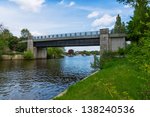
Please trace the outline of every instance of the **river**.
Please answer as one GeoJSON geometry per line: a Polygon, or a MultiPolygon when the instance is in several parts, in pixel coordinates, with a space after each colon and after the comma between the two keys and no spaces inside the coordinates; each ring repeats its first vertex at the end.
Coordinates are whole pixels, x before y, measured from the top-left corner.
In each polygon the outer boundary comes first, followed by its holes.
{"type": "Polygon", "coordinates": [[[30,61],[21,60],[7,61],[0,61],[0,99],[3,100],[44,100],[51,99],[63,91],[69,86],[82,79],[89,75],[95,71],[95,69],[91,68],[91,64],[89,64],[93,62],[93,56],[76,56],[72,57],[65,57],[61,59],[38,60],[30,61]]]}

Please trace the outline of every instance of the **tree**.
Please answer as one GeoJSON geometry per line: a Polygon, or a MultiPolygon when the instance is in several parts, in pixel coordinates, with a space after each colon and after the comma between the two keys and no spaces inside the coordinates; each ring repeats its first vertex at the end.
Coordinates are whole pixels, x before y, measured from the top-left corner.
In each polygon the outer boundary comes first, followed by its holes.
{"type": "Polygon", "coordinates": [[[64,48],[59,48],[54,47],[50,48],[47,48],[47,56],[49,59],[54,58],[59,58],[63,57],[64,52],[64,48]]]}
{"type": "Polygon", "coordinates": [[[8,46],[10,49],[11,50],[16,51],[17,46],[18,42],[19,41],[17,37],[13,36],[14,37],[9,38],[8,42],[8,46]]]}
{"type": "Polygon", "coordinates": [[[148,0],[117,0],[118,2],[131,5],[134,7],[137,3],[141,1],[145,2],[150,3],[150,1],[148,0]]]}
{"type": "Polygon", "coordinates": [[[68,52],[69,55],[74,55],[75,54],[73,49],[69,49],[68,52]]]}
{"type": "Polygon", "coordinates": [[[27,29],[22,29],[21,32],[21,38],[22,40],[27,39],[28,39],[28,38],[31,34],[29,30],[27,29]]]}
{"type": "Polygon", "coordinates": [[[123,22],[121,22],[121,18],[119,14],[118,14],[116,18],[116,22],[114,28],[113,32],[114,31],[113,33],[125,33],[126,29],[125,28],[125,23],[123,22]]]}
{"type": "Polygon", "coordinates": [[[4,27],[1,23],[0,25],[0,34],[3,32],[4,28],[4,27]]]}
{"type": "Polygon", "coordinates": [[[1,56],[5,47],[5,43],[4,40],[0,39],[0,56],[1,56]]]}
{"type": "Polygon", "coordinates": [[[131,16],[131,21],[128,22],[127,30],[128,36],[128,38],[132,41],[138,42],[141,37],[142,37],[144,33],[148,28],[146,24],[149,22],[149,17],[147,17],[150,13],[148,3],[149,5],[150,1],[148,0],[118,0],[116,1],[123,2],[125,4],[130,4],[134,7],[135,11],[134,9],[134,14],[132,18],[131,16]]]}
{"type": "Polygon", "coordinates": [[[1,34],[3,39],[7,40],[13,36],[13,35],[8,29],[4,29],[2,33],[3,34],[1,34]]]}

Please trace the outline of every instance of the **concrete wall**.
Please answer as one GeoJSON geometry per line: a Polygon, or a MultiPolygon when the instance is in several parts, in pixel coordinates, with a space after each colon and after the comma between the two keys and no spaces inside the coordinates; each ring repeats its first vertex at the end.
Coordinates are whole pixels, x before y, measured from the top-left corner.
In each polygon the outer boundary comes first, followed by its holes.
{"type": "Polygon", "coordinates": [[[47,57],[47,48],[36,48],[35,46],[34,51],[34,57],[37,59],[46,59],[47,57]]]}
{"type": "Polygon", "coordinates": [[[116,51],[120,48],[125,48],[125,38],[111,38],[111,51],[116,51]]]}
{"type": "Polygon", "coordinates": [[[119,48],[125,48],[125,36],[127,35],[123,34],[109,34],[109,29],[100,29],[100,54],[102,55],[104,51],[118,51],[119,48]]]}
{"type": "Polygon", "coordinates": [[[23,55],[2,55],[1,59],[2,57],[2,60],[20,60],[24,59],[23,55]]]}
{"type": "Polygon", "coordinates": [[[103,54],[104,51],[108,51],[109,49],[109,29],[100,29],[100,54],[103,54]]]}

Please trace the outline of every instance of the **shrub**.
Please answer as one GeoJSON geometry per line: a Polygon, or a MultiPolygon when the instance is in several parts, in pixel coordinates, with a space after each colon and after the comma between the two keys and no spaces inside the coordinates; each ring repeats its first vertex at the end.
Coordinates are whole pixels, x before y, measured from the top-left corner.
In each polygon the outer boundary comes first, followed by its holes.
{"type": "Polygon", "coordinates": [[[91,63],[91,67],[93,68],[97,68],[100,69],[100,58],[95,55],[94,56],[94,61],[95,62],[91,63]]]}
{"type": "Polygon", "coordinates": [[[125,48],[119,48],[118,51],[118,55],[123,56],[125,56],[126,52],[125,48]]]}
{"type": "Polygon", "coordinates": [[[59,58],[63,57],[64,52],[63,48],[48,48],[47,51],[47,56],[49,59],[54,58],[59,58]]]}
{"type": "Polygon", "coordinates": [[[27,48],[27,43],[18,43],[16,47],[16,51],[20,52],[24,52],[27,48]]]}
{"type": "Polygon", "coordinates": [[[30,60],[34,58],[34,56],[32,52],[30,51],[25,51],[24,54],[24,58],[28,60],[30,60]]]}

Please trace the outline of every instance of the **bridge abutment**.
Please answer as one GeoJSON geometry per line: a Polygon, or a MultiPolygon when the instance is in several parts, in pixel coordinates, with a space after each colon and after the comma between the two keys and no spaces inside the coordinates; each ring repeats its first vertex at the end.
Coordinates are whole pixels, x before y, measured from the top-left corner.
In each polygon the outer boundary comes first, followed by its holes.
{"type": "Polygon", "coordinates": [[[47,48],[42,48],[34,47],[32,36],[29,36],[27,43],[27,50],[32,52],[34,56],[34,59],[46,59],[47,57],[47,48]]]}
{"type": "Polygon", "coordinates": [[[113,52],[118,51],[119,48],[125,48],[125,39],[126,35],[124,34],[111,34],[109,33],[109,29],[105,28],[107,29],[100,29],[100,55],[102,55],[106,50],[106,52],[111,51],[113,52]]]}

